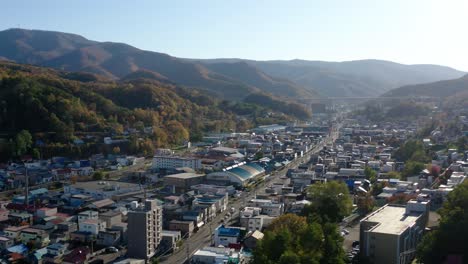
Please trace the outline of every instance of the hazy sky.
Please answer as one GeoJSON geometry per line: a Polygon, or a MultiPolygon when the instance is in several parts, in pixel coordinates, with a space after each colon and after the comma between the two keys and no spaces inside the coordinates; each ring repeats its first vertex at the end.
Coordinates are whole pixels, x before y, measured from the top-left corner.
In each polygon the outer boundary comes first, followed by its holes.
{"type": "Polygon", "coordinates": [[[0,10],[0,30],[15,27],[61,31],[79,34],[89,39],[104,41],[124,42],[142,49],[167,53],[178,57],[201,58],[225,58],[232,57],[262,60],[279,59],[299,59],[337,61],[376,58],[411,64],[427,63],[446,65],[468,72],[468,0],[320,0],[288,1],[222,0],[163,1],[149,0],[145,1],[129,0],[78,0],[74,1],[62,0],[7,0],[2,2],[0,10]]]}

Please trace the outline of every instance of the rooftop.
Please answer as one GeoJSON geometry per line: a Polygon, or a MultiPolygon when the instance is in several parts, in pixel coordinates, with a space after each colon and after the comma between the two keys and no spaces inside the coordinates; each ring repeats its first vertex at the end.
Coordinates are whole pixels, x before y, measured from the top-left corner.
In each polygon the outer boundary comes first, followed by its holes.
{"type": "Polygon", "coordinates": [[[176,174],[165,176],[164,178],[184,179],[186,179],[202,177],[204,176],[204,174],[186,173],[178,173],[180,174],[176,174]]]}
{"type": "Polygon", "coordinates": [[[224,147],[216,147],[211,149],[213,151],[221,152],[231,154],[237,153],[238,151],[238,150],[234,148],[224,147]]]}
{"type": "Polygon", "coordinates": [[[395,234],[400,234],[410,226],[414,224],[418,218],[423,214],[421,213],[414,213],[406,214],[406,207],[402,206],[387,205],[378,210],[362,221],[374,222],[378,223],[376,226],[369,230],[376,233],[395,234]]]}
{"type": "Polygon", "coordinates": [[[238,237],[239,237],[240,233],[240,230],[237,228],[233,228],[219,227],[217,231],[218,231],[218,235],[221,236],[238,237]]]}
{"type": "Polygon", "coordinates": [[[115,203],[113,200],[109,199],[102,199],[104,200],[99,200],[92,203],[95,207],[99,208],[107,206],[109,206],[115,203]]]}
{"type": "Polygon", "coordinates": [[[139,188],[138,184],[124,182],[114,181],[90,181],[88,182],[78,182],[74,184],[70,185],[71,187],[84,189],[95,190],[100,190],[104,191],[107,190],[111,187],[117,187],[121,189],[139,188]]]}

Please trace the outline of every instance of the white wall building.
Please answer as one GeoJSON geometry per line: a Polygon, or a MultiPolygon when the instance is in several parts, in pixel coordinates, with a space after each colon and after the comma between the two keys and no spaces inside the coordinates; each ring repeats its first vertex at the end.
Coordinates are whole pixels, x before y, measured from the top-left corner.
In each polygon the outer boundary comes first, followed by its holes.
{"type": "Polygon", "coordinates": [[[173,169],[177,168],[186,167],[190,168],[194,170],[198,170],[202,169],[202,165],[201,160],[202,159],[185,157],[167,156],[154,156],[153,159],[152,168],[155,169],[173,169]]]}

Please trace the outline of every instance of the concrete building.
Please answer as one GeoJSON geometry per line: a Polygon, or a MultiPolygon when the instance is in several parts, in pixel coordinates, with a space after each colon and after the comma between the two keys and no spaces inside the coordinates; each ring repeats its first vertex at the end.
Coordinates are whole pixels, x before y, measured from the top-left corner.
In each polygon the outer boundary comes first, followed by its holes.
{"type": "Polygon", "coordinates": [[[27,244],[30,242],[34,243],[36,246],[41,247],[47,246],[50,242],[48,233],[42,230],[33,228],[27,228],[23,230],[22,230],[20,235],[20,239],[23,244],[27,244]]]}
{"type": "Polygon", "coordinates": [[[415,255],[415,250],[422,237],[425,226],[427,222],[429,207],[429,202],[412,200],[406,206],[396,205],[385,205],[365,218],[360,223],[360,248],[361,254],[369,258],[371,263],[394,264],[402,264],[411,263],[415,255]]]}
{"type": "Polygon", "coordinates": [[[157,200],[146,200],[143,205],[132,211],[129,211],[127,215],[128,219],[128,241],[132,241],[128,245],[128,250],[127,255],[130,257],[144,259],[149,259],[155,254],[161,240],[162,224],[162,206],[159,205],[157,200]]]}
{"type": "Polygon", "coordinates": [[[88,232],[94,235],[97,235],[99,232],[104,231],[105,231],[106,227],[107,227],[106,222],[98,219],[87,219],[80,222],[79,223],[79,231],[84,232],[88,232]]]}
{"type": "Polygon", "coordinates": [[[0,250],[3,250],[10,247],[14,245],[14,240],[8,237],[4,236],[0,236],[0,250]]]}
{"type": "Polygon", "coordinates": [[[262,209],[258,207],[246,207],[240,214],[240,225],[250,231],[262,230],[270,224],[276,218],[266,215],[262,215],[261,213],[262,209]]]}
{"type": "Polygon", "coordinates": [[[180,231],[176,231],[164,230],[163,229],[161,237],[162,236],[161,244],[162,250],[166,251],[171,250],[175,251],[178,247],[177,246],[177,242],[181,240],[182,236],[180,231]]]}
{"type": "Polygon", "coordinates": [[[78,215],[78,223],[80,223],[86,220],[91,219],[97,220],[98,218],[98,212],[96,211],[87,210],[87,211],[80,212],[78,215]]]}
{"type": "Polygon", "coordinates": [[[100,199],[111,198],[118,195],[129,193],[133,193],[142,192],[141,188],[139,184],[130,183],[114,181],[91,181],[87,182],[78,182],[74,184],[70,185],[64,187],[64,193],[74,195],[78,194],[91,196],[95,199],[100,199]]]}
{"type": "Polygon", "coordinates": [[[219,247],[217,246],[222,246],[227,247],[231,244],[235,244],[239,243],[241,238],[245,235],[246,231],[245,228],[239,227],[226,227],[222,225],[221,225],[214,230],[214,246],[219,247]]]}
{"type": "Polygon", "coordinates": [[[176,174],[165,176],[163,180],[165,186],[171,185],[175,187],[175,191],[178,193],[189,191],[191,186],[197,185],[202,183],[205,179],[205,175],[203,174],[187,173],[178,173],[180,174],[176,174]]]}
{"type": "Polygon", "coordinates": [[[197,250],[192,257],[191,263],[204,264],[212,264],[233,263],[241,263],[241,255],[233,249],[229,248],[208,247],[204,247],[204,248],[197,250]]]}
{"type": "Polygon", "coordinates": [[[169,224],[169,230],[174,231],[180,231],[182,235],[182,236],[186,237],[190,237],[190,236],[193,232],[195,227],[193,221],[187,221],[171,220],[169,224]]]}
{"type": "Polygon", "coordinates": [[[153,159],[152,168],[155,169],[174,169],[179,168],[186,167],[190,168],[194,170],[198,170],[202,169],[202,166],[201,159],[188,157],[166,156],[154,156],[153,159]]]}
{"type": "Polygon", "coordinates": [[[118,224],[122,223],[122,213],[119,211],[108,211],[103,213],[102,212],[99,216],[99,219],[105,222],[106,222],[107,227],[110,227],[116,224],[118,224]]]}

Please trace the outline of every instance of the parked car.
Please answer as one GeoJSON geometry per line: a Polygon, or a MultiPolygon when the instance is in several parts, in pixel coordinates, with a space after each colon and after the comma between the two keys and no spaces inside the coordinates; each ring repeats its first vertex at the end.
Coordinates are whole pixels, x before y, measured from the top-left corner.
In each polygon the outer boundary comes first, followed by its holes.
{"type": "Polygon", "coordinates": [[[109,247],[105,249],[105,252],[108,253],[116,253],[120,251],[115,247],[109,247]]]}

